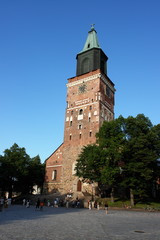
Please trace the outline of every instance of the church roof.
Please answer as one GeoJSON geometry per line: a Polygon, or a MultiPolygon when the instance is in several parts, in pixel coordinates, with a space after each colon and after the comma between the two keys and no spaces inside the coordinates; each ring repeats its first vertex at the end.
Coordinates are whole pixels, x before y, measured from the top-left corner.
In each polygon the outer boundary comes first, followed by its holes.
{"type": "Polygon", "coordinates": [[[92,24],[91,29],[88,33],[88,36],[83,49],[81,52],[81,53],[85,51],[89,50],[93,48],[100,48],[100,46],[98,42],[97,33],[95,29],[94,28],[94,24],[92,24]]]}

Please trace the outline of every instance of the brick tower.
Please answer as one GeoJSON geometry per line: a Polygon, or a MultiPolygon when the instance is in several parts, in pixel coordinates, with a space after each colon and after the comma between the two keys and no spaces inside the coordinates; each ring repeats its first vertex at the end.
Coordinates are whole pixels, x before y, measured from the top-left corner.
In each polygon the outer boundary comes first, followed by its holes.
{"type": "Polygon", "coordinates": [[[98,131],[104,121],[109,121],[114,119],[114,93],[115,91],[113,82],[107,77],[107,62],[108,58],[99,46],[97,35],[97,33],[92,25],[92,29],[88,32],[88,36],[83,49],[76,57],[77,63],[76,76],[72,78],[68,79],[67,88],[67,103],[65,119],[64,137],[64,141],[53,153],[46,161],[46,172],[44,190],[49,193],[56,192],[63,194],[68,192],[72,192],[77,194],[89,191],[90,187],[86,183],[82,183],[81,180],[76,177],[74,169],[75,167],[77,157],[83,146],[95,143],[96,139],[95,135],[98,131]]]}

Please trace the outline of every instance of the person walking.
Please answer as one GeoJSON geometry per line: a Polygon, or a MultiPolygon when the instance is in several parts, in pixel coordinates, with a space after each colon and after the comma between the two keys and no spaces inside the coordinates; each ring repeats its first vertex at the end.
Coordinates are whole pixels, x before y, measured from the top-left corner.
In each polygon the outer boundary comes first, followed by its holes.
{"type": "Polygon", "coordinates": [[[30,200],[27,200],[26,204],[26,208],[29,208],[30,206],[30,200]]]}
{"type": "Polygon", "coordinates": [[[42,211],[43,210],[44,202],[42,200],[40,203],[40,210],[42,211]]]}
{"type": "Polygon", "coordinates": [[[90,199],[88,204],[89,206],[89,210],[93,209],[92,208],[92,203],[90,199]]]}
{"type": "Polygon", "coordinates": [[[66,207],[68,210],[69,206],[69,200],[67,200],[66,203],[66,207]]]}
{"type": "Polygon", "coordinates": [[[23,206],[27,205],[26,204],[26,199],[24,197],[23,202],[23,206]]]}
{"type": "Polygon", "coordinates": [[[39,197],[36,203],[36,209],[39,209],[40,205],[40,200],[39,197]]]}
{"type": "Polygon", "coordinates": [[[105,209],[107,215],[108,213],[108,203],[105,203],[105,209]]]}

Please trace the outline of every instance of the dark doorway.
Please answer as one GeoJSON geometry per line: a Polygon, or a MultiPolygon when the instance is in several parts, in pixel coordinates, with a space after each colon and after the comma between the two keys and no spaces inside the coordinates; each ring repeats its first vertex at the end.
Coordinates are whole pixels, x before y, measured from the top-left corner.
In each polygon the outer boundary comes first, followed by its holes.
{"type": "Polygon", "coordinates": [[[77,186],[77,191],[80,191],[81,193],[82,186],[82,182],[79,180],[78,179],[77,186]]]}

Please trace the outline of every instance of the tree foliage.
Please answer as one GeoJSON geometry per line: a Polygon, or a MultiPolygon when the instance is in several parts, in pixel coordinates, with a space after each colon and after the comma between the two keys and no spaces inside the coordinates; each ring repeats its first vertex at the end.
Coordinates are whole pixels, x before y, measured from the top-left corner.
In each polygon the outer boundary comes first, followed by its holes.
{"type": "Polygon", "coordinates": [[[83,177],[85,179],[87,178],[91,180],[96,181],[102,184],[106,184],[112,187],[116,186],[131,189],[133,194],[144,196],[150,193],[154,183],[155,183],[159,174],[156,162],[160,155],[160,125],[153,126],[150,120],[142,114],[140,114],[135,117],[130,116],[127,118],[120,117],[110,122],[104,122],[96,136],[97,138],[97,145],[89,145],[85,147],[79,156],[76,168],[77,172],[77,176],[83,177]]]}
{"type": "Polygon", "coordinates": [[[41,164],[39,156],[32,158],[27,154],[25,148],[21,148],[16,144],[14,144],[10,149],[6,149],[4,152],[4,156],[0,156],[0,160],[1,164],[0,169],[0,178],[1,176],[0,187],[2,191],[3,192],[8,191],[10,197],[12,196],[12,192],[17,192],[25,194],[28,193],[32,193],[34,184],[35,185],[42,187],[44,178],[44,166],[45,165],[41,164]]]}
{"type": "Polygon", "coordinates": [[[97,145],[87,145],[89,146],[85,146],[82,151],[78,158],[78,160],[75,169],[77,173],[78,176],[81,177],[87,181],[89,180],[90,181],[100,182],[101,178],[101,173],[103,166],[103,161],[105,160],[103,156],[104,153],[100,149],[97,145]]]}

